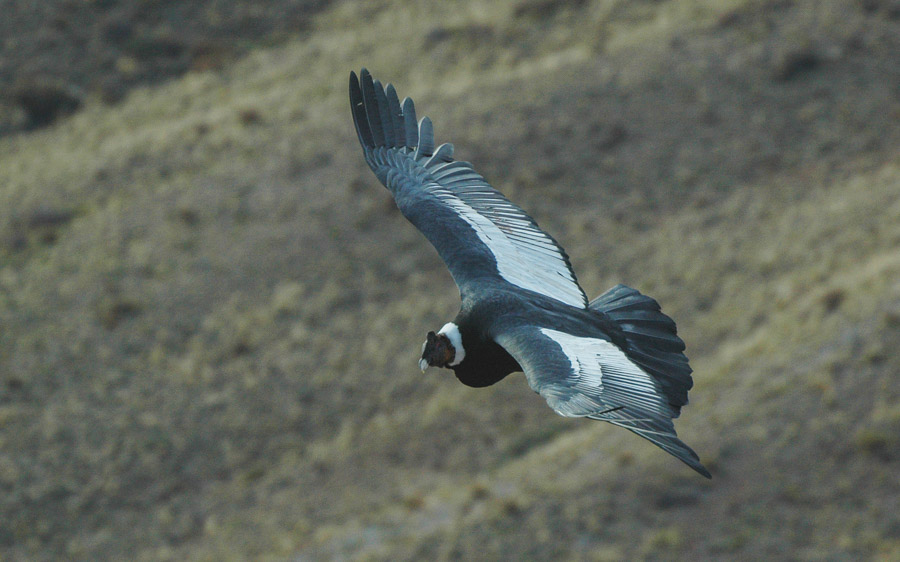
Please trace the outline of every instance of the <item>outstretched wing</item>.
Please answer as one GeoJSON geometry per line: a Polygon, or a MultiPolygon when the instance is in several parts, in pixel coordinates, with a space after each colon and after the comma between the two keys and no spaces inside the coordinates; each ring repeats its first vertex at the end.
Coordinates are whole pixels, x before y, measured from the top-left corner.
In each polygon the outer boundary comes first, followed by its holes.
{"type": "Polygon", "coordinates": [[[445,144],[435,148],[431,121],[426,117],[417,123],[414,104],[408,97],[401,103],[392,85],[382,86],[363,68],[359,78],[352,71],[350,77],[350,101],[357,133],[367,162],[378,178],[391,191],[400,210],[430,241],[448,267],[462,295],[473,288],[473,284],[485,281],[500,281],[541,294],[578,308],[585,308],[588,301],[577,281],[565,251],[523,211],[490,186],[467,162],[452,160],[453,145],[445,144]]]}
{"type": "Polygon", "coordinates": [[[585,417],[605,421],[627,429],[647,439],[684,462],[699,473],[709,478],[710,474],[699,461],[697,454],[677,437],[672,419],[678,416],[681,402],[678,396],[670,396],[665,386],[635,363],[614,343],[601,338],[581,337],[548,328],[523,325],[505,331],[494,338],[520,364],[532,389],[539,393],[558,414],[569,417],[585,417]]]}

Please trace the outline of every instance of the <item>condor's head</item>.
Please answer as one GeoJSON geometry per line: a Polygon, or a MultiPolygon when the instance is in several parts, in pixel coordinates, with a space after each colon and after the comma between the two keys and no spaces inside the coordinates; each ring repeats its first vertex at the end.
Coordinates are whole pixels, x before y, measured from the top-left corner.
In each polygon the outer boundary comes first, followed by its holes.
{"type": "Polygon", "coordinates": [[[430,366],[442,368],[449,368],[457,365],[465,358],[465,351],[463,347],[461,334],[456,324],[451,322],[444,325],[439,332],[428,332],[426,340],[422,347],[422,355],[418,365],[423,372],[430,366]]]}

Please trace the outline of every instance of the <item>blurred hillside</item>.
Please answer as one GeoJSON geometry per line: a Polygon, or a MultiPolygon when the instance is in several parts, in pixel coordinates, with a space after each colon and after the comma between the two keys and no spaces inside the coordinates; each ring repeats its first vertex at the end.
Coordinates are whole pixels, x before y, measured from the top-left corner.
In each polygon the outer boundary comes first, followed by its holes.
{"type": "Polygon", "coordinates": [[[301,32],[273,41],[248,35],[248,54],[225,65],[130,89],[115,106],[89,96],[78,111],[42,129],[0,137],[0,558],[12,560],[357,559],[899,559],[900,551],[900,125],[900,6],[889,0],[671,0],[407,2],[377,0],[326,5],[301,32]],[[459,297],[445,267],[364,165],[353,129],[346,94],[348,72],[364,65],[435,121],[436,135],[527,211],[566,248],[589,297],[621,281],[653,295],[677,321],[695,371],[695,388],[676,428],[714,474],[709,482],[631,433],[605,424],[559,418],[516,374],[488,389],[463,388],[448,371],[420,374],[415,364],[425,333],[456,315],[459,297]]]}
{"type": "Polygon", "coordinates": [[[276,43],[307,35],[312,16],[329,4],[329,0],[270,0],[264,3],[247,0],[196,0],[189,2],[166,0],[43,0],[39,2],[14,2],[4,5],[0,28],[0,133],[39,128],[75,111],[87,100],[117,102],[136,86],[157,82],[191,71],[221,69],[255,45],[276,43]]]}

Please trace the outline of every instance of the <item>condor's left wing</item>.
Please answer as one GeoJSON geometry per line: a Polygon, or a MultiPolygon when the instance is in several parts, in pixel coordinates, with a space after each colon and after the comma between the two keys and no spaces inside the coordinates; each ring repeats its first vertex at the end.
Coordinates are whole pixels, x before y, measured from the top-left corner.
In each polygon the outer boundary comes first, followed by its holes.
{"type": "Polygon", "coordinates": [[[707,478],[712,478],[695,452],[677,437],[672,419],[677,417],[684,400],[673,387],[662,384],[659,378],[650,374],[613,342],[601,338],[577,336],[554,329],[529,325],[522,325],[504,330],[494,338],[521,366],[532,389],[539,393],[558,414],[568,417],[586,417],[607,422],[629,430],[652,442],[707,478]]]}

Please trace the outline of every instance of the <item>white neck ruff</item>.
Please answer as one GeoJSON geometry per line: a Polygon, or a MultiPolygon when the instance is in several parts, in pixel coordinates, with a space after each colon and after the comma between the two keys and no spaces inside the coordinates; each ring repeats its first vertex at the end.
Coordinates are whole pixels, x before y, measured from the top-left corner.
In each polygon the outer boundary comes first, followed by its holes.
{"type": "Polygon", "coordinates": [[[438,333],[441,334],[446,335],[455,349],[455,353],[453,361],[448,364],[450,366],[456,366],[464,360],[465,356],[465,351],[463,347],[461,334],[457,325],[452,322],[448,322],[442,327],[438,333]]]}

